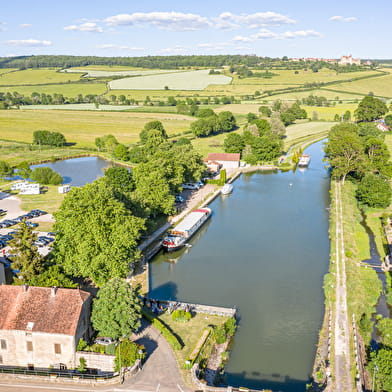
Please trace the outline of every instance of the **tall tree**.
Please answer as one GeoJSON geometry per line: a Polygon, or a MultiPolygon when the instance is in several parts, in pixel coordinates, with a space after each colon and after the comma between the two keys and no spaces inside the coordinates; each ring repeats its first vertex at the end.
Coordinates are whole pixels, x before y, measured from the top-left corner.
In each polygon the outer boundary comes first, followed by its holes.
{"type": "Polygon", "coordinates": [[[97,285],[101,285],[114,277],[125,277],[132,268],[134,261],[138,258],[137,242],[141,232],[144,228],[144,220],[133,215],[123,202],[117,200],[114,190],[106,184],[104,179],[99,179],[80,188],[74,188],[64,199],[59,209],[55,214],[56,222],[53,229],[57,232],[54,248],[55,260],[64,267],[66,272],[74,276],[90,277],[97,285]]]}
{"type": "Polygon", "coordinates": [[[25,179],[29,178],[31,174],[32,171],[28,162],[27,161],[23,161],[17,165],[18,175],[25,179]]]}
{"type": "Polygon", "coordinates": [[[155,130],[159,131],[161,135],[164,139],[168,139],[168,136],[165,129],[163,125],[160,121],[156,120],[149,122],[145,124],[143,129],[140,133],[139,135],[141,143],[144,144],[147,142],[148,135],[150,130],[155,130]]]}
{"type": "Polygon", "coordinates": [[[370,96],[365,96],[361,101],[358,106],[358,107],[355,111],[355,116],[357,121],[360,122],[364,121],[366,122],[375,120],[382,117],[384,114],[388,112],[388,109],[384,102],[377,98],[370,96]]]}
{"type": "Polygon", "coordinates": [[[362,171],[365,158],[364,154],[362,141],[361,140],[357,133],[357,129],[356,125],[349,123],[342,123],[332,127],[329,133],[329,137],[325,147],[325,152],[329,162],[333,170],[333,175],[337,178],[341,179],[343,183],[349,173],[362,171]]]}
{"type": "Polygon", "coordinates": [[[94,299],[91,318],[94,329],[96,329],[100,335],[117,339],[121,337],[128,337],[140,326],[141,314],[141,301],[139,297],[139,287],[133,288],[125,280],[118,278],[113,278],[106,283],[99,291],[96,299],[94,299]]]}
{"type": "Polygon", "coordinates": [[[1,178],[12,175],[13,173],[13,169],[6,161],[0,160],[0,178],[1,178]]]}
{"type": "Polygon", "coordinates": [[[14,284],[31,284],[31,281],[42,273],[44,269],[44,264],[43,259],[39,253],[37,247],[34,243],[38,237],[26,223],[24,219],[20,224],[19,230],[14,235],[13,239],[9,242],[10,252],[14,255],[12,258],[12,268],[18,271],[14,280],[14,284]]]}

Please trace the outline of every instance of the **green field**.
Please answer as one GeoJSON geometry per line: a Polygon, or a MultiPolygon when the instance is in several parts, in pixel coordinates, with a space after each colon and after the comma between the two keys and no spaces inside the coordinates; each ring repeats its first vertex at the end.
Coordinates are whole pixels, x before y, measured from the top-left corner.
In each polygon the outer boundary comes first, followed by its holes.
{"type": "Polygon", "coordinates": [[[331,122],[305,122],[307,123],[295,124],[291,125],[287,127],[286,136],[284,140],[286,150],[290,146],[298,141],[309,139],[310,136],[317,136],[325,134],[326,135],[329,130],[332,126],[337,123],[331,122]]]}
{"type": "Polygon", "coordinates": [[[230,77],[222,75],[209,75],[209,70],[199,70],[195,71],[183,71],[158,74],[114,80],[108,83],[111,90],[123,89],[128,90],[166,90],[167,88],[173,90],[204,90],[208,85],[215,84],[228,84],[232,81],[230,77]]]}
{"type": "Polygon", "coordinates": [[[0,73],[0,77],[4,77],[2,76],[1,75],[14,71],[17,71],[17,69],[11,68],[0,68],[0,73]]]}
{"type": "MultiPolygon", "coordinates": [[[[264,85],[264,86],[281,84],[296,85],[302,85],[308,83],[323,83],[351,79],[373,75],[379,75],[380,73],[376,71],[367,71],[344,73],[337,73],[333,70],[323,68],[317,72],[310,70],[305,71],[301,70],[296,71],[292,70],[272,70],[271,72],[278,75],[267,79],[254,77],[240,79],[237,77],[233,79],[233,84],[241,84],[264,85]]],[[[263,71],[254,71],[258,73],[263,71]]]]}
{"type": "MultiPolygon", "coordinates": [[[[337,90],[341,90],[350,93],[354,92],[359,93],[366,95],[371,92],[376,96],[392,98],[392,72],[388,75],[382,76],[377,78],[373,78],[355,81],[347,83],[343,83],[334,85],[333,88],[337,90]]],[[[391,72],[391,70],[384,69],[388,72],[391,72]]]]}
{"type": "Polygon", "coordinates": [[[314,112],[316,112],[319,120],[328,121],[333,121],[336,114],[342,116],[347,110],[351,112],[352,119],[354,116],[354,112],[358,105],[359,104],[341,104],[335,106],[327,107],[323,107],[311,106],[301,105],[301,107],[307,111],[308,118],[312,118],[314,112]]]}
{"type": "Polygon", "coordinates": [[[102,83],[93,82],[95,83],[70,83],[47,85],[38,85],[24,86],[20,85],[16,86],[10,86],[8,87],[0,85],[0,92],[17,92],[25,96],[30,96],[33,92],[42,93],[48,94],[53,96],[55,94],[62,94],[67,97],[77,97],[79,93],[85,95],[90,94],[94,94],[98,95],[106,93],[107,89],[106,83],[100,82],[102,83]]]}
{"type": "Polygon", "coordinates": [[[28,69],[14,72],[10,72],[4,75],[0,79],[0,85],[33,85],[55,83],[66,83],[69,81],[78,81],[80,78],[80,74],[67,74],[59,72],[55,69],[28,69]]]}
{"type": "Polygon", "coordinates": [[[122,76],[124,77],[129,76],[152,75],[156,74],[173,73],[180,72],[177,70],[141,70],[143,69],[137,70],[133,69],[127,70],[97,70],[78,68],[74,68],[72,69],[68,69],[60,72],[68,74],[79,73],[86,74],[86,76],[95,78],[100,77],[107,77],[116,76],[114,77],[122,76]]]}
{"type": "Polygon", "coordinates": [[[0,134],[3,139],[18,141],[32,142],[33,131],[43,129],[60,132],[64,134],[68,142],[76,143],[77,147],[94,147],[95,138],[107,134],[113,134],[120,142],[128,144],[138,141],[138,136],[145,123],[154,120],[160,120],[169,134],[177,134],[187,130],[193,118],[188,116],[166,113],[148,113],[114,112],[71,111],[26,110],[8,110],[6,111],[0,111],[0,134]]]}

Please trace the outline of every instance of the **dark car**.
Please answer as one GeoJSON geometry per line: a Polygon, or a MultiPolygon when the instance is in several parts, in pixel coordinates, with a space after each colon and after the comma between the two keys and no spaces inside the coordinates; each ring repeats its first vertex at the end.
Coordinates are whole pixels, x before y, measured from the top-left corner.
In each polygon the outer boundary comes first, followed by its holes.
{"type": "Polygon", "coordinates": [[[26,220],[26,225],[31,228],[33,228],[38,227],[38,223],[27,221],[26,220]]]}
{"type": "Polygon", "coordinates": [[[0,216],[2,216],[6,214],[8,212],[6,210],[2,209],[0,209],[0,216]]]}

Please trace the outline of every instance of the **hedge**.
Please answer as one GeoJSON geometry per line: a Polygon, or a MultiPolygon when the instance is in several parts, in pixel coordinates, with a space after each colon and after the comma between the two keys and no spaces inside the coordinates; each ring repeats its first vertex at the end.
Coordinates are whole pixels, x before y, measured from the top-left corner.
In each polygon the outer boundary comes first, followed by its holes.
{"type": "Polygon", "coordinates": [[[211,332],[211,328],[208,328],[203,331],[201,336],[197,342],[188,359],[186,362],[185,367],[187,368],[191,368],[198,357],[206,342],[211,332]]]}
{"type": "Polygon", "coordinates": [[[226,183],[227,176],[226,171],[226,169],[222,169],[220,172],[220,178],[216,180],[207,180],[207,184],[213,184],[217,185],[222,186],[226,183]]]}
{"type": "Polygon", "coordinates": [[[157,318],[152,314],[150,312],[143,309],[142,311],[143,317],[144,317],[149,321],[150,321],[152,325],[160,331],[162,335],[168,342],[172,347],[175,350],[180,350],[183,348],[183,344],[178,339],[168,328],[162,321],[157,318]]]}

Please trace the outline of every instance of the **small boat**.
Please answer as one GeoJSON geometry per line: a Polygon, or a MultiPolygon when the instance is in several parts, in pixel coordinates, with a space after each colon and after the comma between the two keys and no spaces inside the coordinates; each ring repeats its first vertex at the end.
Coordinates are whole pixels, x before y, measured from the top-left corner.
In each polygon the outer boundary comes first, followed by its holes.
{"type": "Polygon", "coordinates": [[[233,185],[229,183],[226,184],[222,187],[221,192],[222,195],[226,195],[230,194],[233,190],[233,185]]]}
{"type": "Polygon", "coordinates": [[[212,211],[210,208],[201,208],[193,211],[180,223],[172,230],[168,234],[163,241],[162,246],[165,250],[169,252],[177,250],[185,246],[187,242],[197,231],[205,222],[211,215],[212,211]]]}
{"type": "Polygon", "coordinates": [[[310,162],[310,155],[306,154],[302,154],[300,158],[299,159],[298,163],[298,167],[308,167],[310,162]]]}

